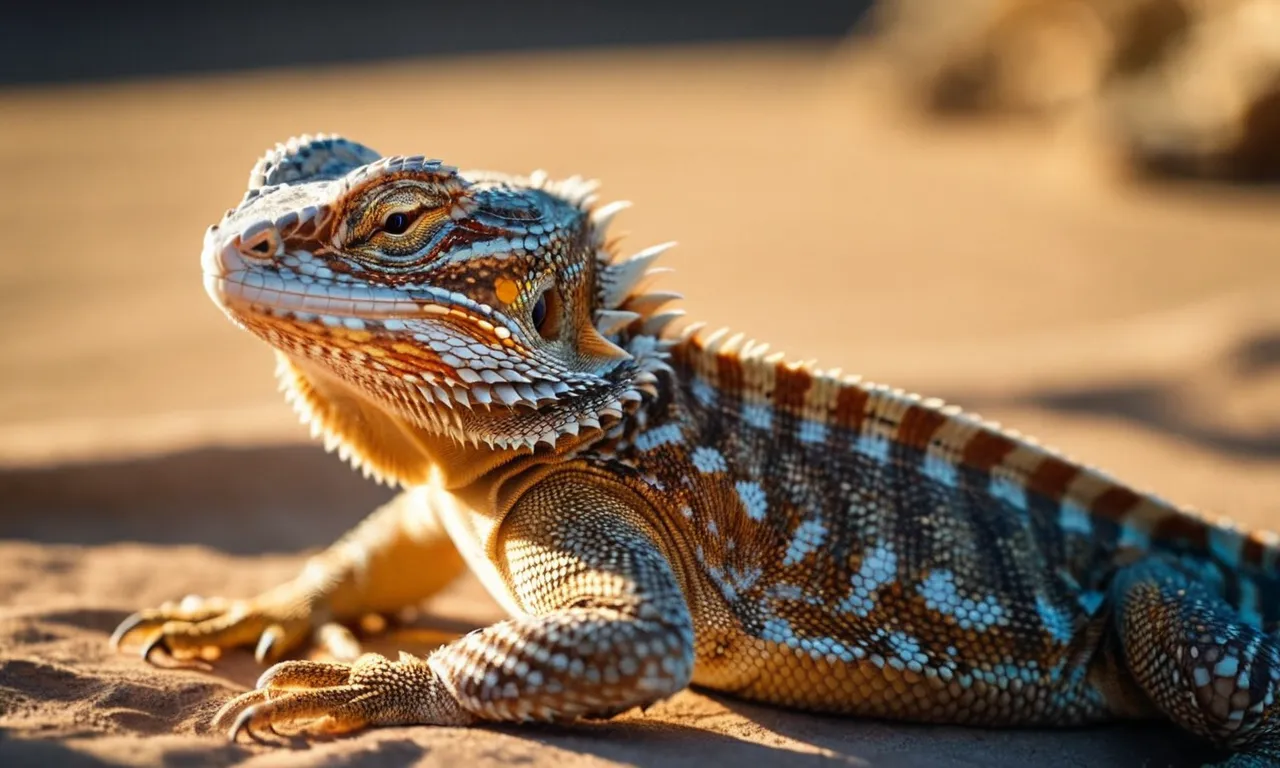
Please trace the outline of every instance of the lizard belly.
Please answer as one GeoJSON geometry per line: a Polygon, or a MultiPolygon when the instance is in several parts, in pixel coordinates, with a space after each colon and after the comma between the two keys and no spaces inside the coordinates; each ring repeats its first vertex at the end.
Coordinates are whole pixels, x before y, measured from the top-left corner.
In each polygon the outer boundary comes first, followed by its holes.
{"type": "Polygon", "coordinates": [[[736,643],[716,642],[708,645],[699,656],[693,683],[749,700],[807,710],[924,722],[995,725],[1067,725],[1104,721],[1113,716],[1100,695],[1089,687],[1059,685],[1034,672],[1026,676],[1001,674],[955,673],[939,668],[923,668],[919,671],[889,663],[881,658],[847,661],[817,655],[786,645],[742,636],[736,643]]]}
{"type": "Polygon", "coordinates": [[[929,637],[924,628],[906,620],[889,619],[882,625],[851,626],[847,616],[828,614],[823,621],[805,622],[769,603],[742,601],[732,604],[717,596],[699,603],[718,607],[697,612],[697,654],[693,683],[754,701],[817,711],[928,722],[975,723],[1003,725],[1074,724],[1105,720],[1114,715],[1105,695],[1093,685],[1096,635],[1091,632],[1080,633],[1060,654],[1038,657],[995,650],[1008,645],[970,630],[938,653],[916,637],[929,637]]]}

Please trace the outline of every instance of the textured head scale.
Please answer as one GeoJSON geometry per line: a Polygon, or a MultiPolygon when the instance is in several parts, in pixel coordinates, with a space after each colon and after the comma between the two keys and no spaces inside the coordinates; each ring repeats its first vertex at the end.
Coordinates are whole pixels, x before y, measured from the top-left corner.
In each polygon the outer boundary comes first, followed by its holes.
{"type": "Polygon", "coordinates": [[[595,206],[594,184],[577,178],[551,183],[540,171],[526,177],[464,172],[423,157],[383,157],[366,147],[335,136],[304,136],[275,147],[253,167],[245,199],[206,234],[202,261],[208,293],[235,322],[269,342],[279,353],[281,379],[300,411],[328,440],[377,474],[413,481],[396,461],[379,461],[378,446],[389,442],[385,423],[375,441],[360,433],[390,413],[406,436],[418,430],[473,446],[525,450],[596,436],[618,426],[639,403],[655,394],[656,373],[666,367],[668,343],[658,338],[663,327],[681,313],[658,310],[677,295],[639,291],[664,244],[617,262],[605,237],[609,222],[623,204],[595,206]]]}

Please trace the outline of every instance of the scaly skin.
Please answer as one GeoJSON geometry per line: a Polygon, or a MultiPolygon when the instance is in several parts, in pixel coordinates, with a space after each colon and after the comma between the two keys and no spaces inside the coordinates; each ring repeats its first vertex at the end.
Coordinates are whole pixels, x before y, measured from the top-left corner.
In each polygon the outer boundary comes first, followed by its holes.
{"type": "Polygon", "coordinates": [[[661,246],[618,262],[605,232],[619,205],[597,206],[589,183],[464,173],[422,158],[389,158],[337,137],[304,137],[275,148],[254,168],[245,200],[208,231],[202,260],[208,292],[232,320],[275,347],[288,397],[326,442],[364,471],[408,489],[286,584],[249,601],[189,600],[130,616],[114,636],[182,656],[208,649],[253,644],[264,661],[316,639],[346,663],[283,661],[217,716],[233,735],[267,726],[334,732],[385,724],[460,724],[605,716],[669,696],[692,682],[753,700],[813,710],[976,725],[1069,725],[1119,718],[1163,716],[1235,753],[1227,765],[1266,765],[1276,758],[1280,643],[1261,628],[1280,614],[1275,537],[1200,518],[951,407],[782,359],[735,335],[663,331],[680,313],[659,311],[678,296],[641,289],[661,246]],[[443,647],[425,658],[364,656],[346,626],[367,612],[386,612],[419,601],[455,577],[466,563],[512,617],[443,647]]]}

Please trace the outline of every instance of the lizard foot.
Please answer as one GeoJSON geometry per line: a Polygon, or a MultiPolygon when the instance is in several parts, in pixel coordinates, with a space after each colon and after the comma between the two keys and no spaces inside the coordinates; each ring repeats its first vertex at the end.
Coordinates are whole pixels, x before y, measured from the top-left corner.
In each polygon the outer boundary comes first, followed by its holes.
{"type": "Polygon", "coordinates": [[[350,629],[338,623],[318,621],[312,601],[303,597],[268,593],[245,601],[189,596],[178,602],[165,603],[157,608],[140,611],[126,618],[115,630],[110,641],[114,649],[133,637],[142,638],[140,656],[150,661],[156,650],[163,650],[177,660],[189,660],[198,657],[215,658],[222,649],[254,645],[256,659],[260,662],[274,660],[312,637],[324,652],[339,660],[353,660],[361,654],[360,644],[350,629]]]}
{"type": "Polygon", "coordinates": [[[1258,768],[1280,764],[1280,639],[1243,620],[1237,610],[1226,600],[1222,587],[1186,568],[1175,556],[1153,554],[1121,568],[1113,578],[1111,588],[1117,610],[1119,635],[1127,668],[1155,706],[1182,728],[1205,737],[1222,749],[1237,753],[1220,764],[1221,768],[1258,768]]]}
{"type": "Polygon", "coordinates": [[[234,741],[242,732],[261,741],[260,730],[302,732],[313,735],[337,735],[372,726],[420,724],[441,725],[466,725],[476,719],[467,713],[425,660],[402,653],[398,662],[376,654],[362,655],[354,664],[295,661],[282,662],[268,669],[256,683],[256,688],[233,699],[221,708],[212,721],[214,728],[229,728],[229,737],[234,741]]]}
{"type": "Polygon", "coordinates": [[[387,616],[414,605],[441,589],[466,567],[463,559],[420,496],[406,491],[371,514],[361,524],[323,552],[311,557],[297,577],[250,599],[234,600],[193,596],[136,613],[124,620],[111,636],[112,647],[138,639],[143,657],[149,660],[158,648],[178,661],[215,658],[220,651],[234,647],[254,647],[258,662],[273,662],[307,642],[316,642],[322,651],[338,661],[353,662],[362,654],[360,644],[347,625],[356,624],[370,634],[385,628],[387,616]]]}

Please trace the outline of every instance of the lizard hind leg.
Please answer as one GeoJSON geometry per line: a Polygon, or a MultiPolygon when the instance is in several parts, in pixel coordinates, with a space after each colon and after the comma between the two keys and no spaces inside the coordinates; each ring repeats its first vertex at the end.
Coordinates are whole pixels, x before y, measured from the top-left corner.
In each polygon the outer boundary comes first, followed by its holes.
{"type": "Polygon", "coordinates": [[[1220,766],[1234,768],[1280,766],[1280,638],[1244,621],[1214,585],[1198,578],[1169,557],[1152,556],[1121,568],[1110,588],[1117,611],[1119,637],[1128,670],[1155,706],[1176,724],[1235,754],[1220,766]]]}

